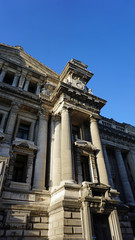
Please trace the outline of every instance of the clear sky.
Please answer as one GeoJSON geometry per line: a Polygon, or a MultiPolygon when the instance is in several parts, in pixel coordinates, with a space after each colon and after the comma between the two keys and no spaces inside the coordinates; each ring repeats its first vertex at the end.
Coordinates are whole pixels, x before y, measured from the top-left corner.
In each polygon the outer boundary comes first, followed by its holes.
{"type": "Polygon", "coordinates": [[[67,62],[73,58],[80,60],[88,65],[88,70],[92,71],[94,75],[88,85],[92,90],[93,94],[105,99],[107,103],[102,110],[101,114],[109,118],[113,118],[117,121],[124,122],[135,125],[135,0],[0,0],[0,42],[14,46],[21,45],[25,51],[52,69],[60,74],[67,62]]]}

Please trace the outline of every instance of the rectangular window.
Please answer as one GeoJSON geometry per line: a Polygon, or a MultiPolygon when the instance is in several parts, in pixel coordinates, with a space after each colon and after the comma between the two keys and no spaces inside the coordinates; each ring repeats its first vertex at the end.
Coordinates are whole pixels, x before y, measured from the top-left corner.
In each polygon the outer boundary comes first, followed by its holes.
{"type": "Polygon", "coordinates": [[[37,84],[33,82],[29,82],[28,91],[32,93],[35,93],[36,92],[37,84]]]}
{"type": "Polygon", "coordinates": [[[11,85],[12,85],[14,77],[14,73],[12,72],[6,72],[6,74],[4,78],[3,82],[8,84],[11,85]]]}
{"type": "Polygon", "coordinates": [[[108,220],[108,216],[106,215],[97,214],[93,214],[93,239],[100,240],[110,240],[112,239],[111,236],[109,224],[108,220]]]}
{"type": "Polygon", "coordinates": [[[91,181],[90,174],[89,161],[89,157],[85,156],[81,156],[81,161],[82,171],[82,175],[83,181],[91,181]]]}
{"type": "Polygon", "coordinates": [[[80,128],[77,126],[72,125],[72,140],[75,141],[78,139],[80,139],[80,128]]]}
{"type": "Polygon", "coordinates": [[[0,113],[0,126],[1,126],[3,115],[4,114],[0,113]]]}
{"type": "Polygon", "coordinates": [[[14,163],[13,177],[13,181],[18,182],[24,182],[24,183],[26,182],[27,166],[27,162],[28,158],[27,155],[19,155],[19,153],[16,157],[15,164],[14,163]]]}
{"type": "Polygon", "coordinates": [[[29,137],[30,123],[25,122],[21,122],[19,126],[18,133],[17,132],[17,137],[23,139],[28,140],[29,137]]]}

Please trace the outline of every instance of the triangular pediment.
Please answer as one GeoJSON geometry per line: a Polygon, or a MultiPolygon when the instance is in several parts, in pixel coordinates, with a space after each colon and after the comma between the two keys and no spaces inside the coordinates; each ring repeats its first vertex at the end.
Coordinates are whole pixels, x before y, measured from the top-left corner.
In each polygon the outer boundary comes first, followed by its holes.
{"type": "Polygon", "coordinates": [[[59,74],[58,74],[36,59],[31,56],[25,52],[21,46],[17,46],[13,47],[3,44],[0,44],[0,58],[5,59],[5,60],[10,61],[9,60],[14,63],[17,64],[21,65],[21,67],[30,68],[30,69],[40,73],[44,75],[48,75],[52,77],[58,78],[59,76],[59,74]]]}

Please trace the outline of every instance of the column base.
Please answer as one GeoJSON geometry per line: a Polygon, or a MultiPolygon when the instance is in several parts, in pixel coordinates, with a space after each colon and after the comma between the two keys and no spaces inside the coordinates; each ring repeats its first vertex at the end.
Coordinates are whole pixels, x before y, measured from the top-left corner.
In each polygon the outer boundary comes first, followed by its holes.
{"type": "Polygon", "coordinates": [[[33,186],[32,191],[38,192],[42,192],[46,190],[46,188],[44,187],[42,188],[34,187],[33,186]]]}
{"type": "Polygon", "coordinates": [[[76,184],[76,183],[73,179],[71,180],[63,180],[60,182],[60,186],[68,184],[76,184]]]}

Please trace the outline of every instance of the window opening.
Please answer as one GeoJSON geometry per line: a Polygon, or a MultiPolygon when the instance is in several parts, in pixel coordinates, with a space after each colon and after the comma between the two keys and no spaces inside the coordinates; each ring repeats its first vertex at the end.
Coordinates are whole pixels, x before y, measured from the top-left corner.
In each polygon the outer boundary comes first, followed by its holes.
{"type": "Polygon", "coordinates": [[[72,125],[72,140],[75,141],[78,139],[80,139],[80,128],[77,126],[72,125]]]}
{"type": "Polygon", "coordinates": [[[82,171],[82,175],[83,181],[91,181],[90,174],[89,161],[89,157],[87,156],[81,156],[81,161],[82,171]]]}
{"type": "Polygon", "coordinates": [[[3,115],[4,114],[0,113],[0,126],[1,126],[3,115]]]}
{"type": "Polygon", "coordinates": [[[32,93],[35,93],[36,92],[37,84],[33,82],[29,82],[28,91],[32,93]]]}
{"type": "Polygon", "coordinates": [[[108,216],[107,215],[93,214],[93,239],[100,240],[110,240],[112,239],[111,236],[109,224],[108,220],[108,216]]]}
{"type": "Polygon", "coordinates": [[[23,139],[28,140],[29,135],[30,125],[29,123],[21,122],[19,126],[18,133],[17,132],[17,137],[23,139]]]}
{"type": "Polygon", "coordinates": [[[6,74],[4,78],[3,82],[8,84],[11,85],[12,85],[14,77],[14,73],[10,72],[6,72],[6,74]]]}
{"type": "Polygon", "coordinates": [[[26,180],[26,176],[27,172],[26,174],[27,161],[28,157],[25,155],[17,155],[16,158],[14,166],[13,175],[13,181],[18,182],[24,182],[25,184],[26,180]]]}

